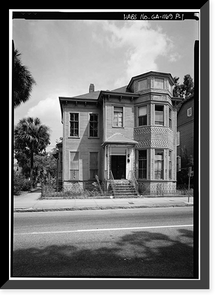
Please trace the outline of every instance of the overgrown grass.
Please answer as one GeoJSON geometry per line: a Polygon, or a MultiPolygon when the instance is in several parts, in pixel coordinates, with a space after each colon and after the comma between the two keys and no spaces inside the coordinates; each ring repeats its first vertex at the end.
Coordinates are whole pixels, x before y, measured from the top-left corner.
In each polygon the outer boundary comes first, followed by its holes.
{"type": "MultiPolygon", "coordinates": [[[[98,185],[93,184],[89,187],[83,189],[78,183],[76,183],[67,187],[66,187],[60,191],[56,191],[56,188],[52,185],[48,184],[42,186],[41,198],[52,198],[75,199],[83,199],[96,197],[97,198],[103,198],[108,197],[112,195],[112,191],[111,190],[105,191],[103,188],[103,196],[97,186],[98,185]]],[[[168,189],[155,189],[155,191],[149,190],[142,187],[144,186],[140,186],[139,189],[140,195],[144,197],[153,196],[157,197],[176,196],[193,196],[193,189],[188,190],[187,188],[182,188],[174,190],[168,189]]]]}
{"type": "MultiPolygon", "coordinates": [[[[54,197],[66,199],[68,198],[71,199],[79,199],[95,197],[100,197],[102,198],[101,192],[95,186],[92,190],[88,189],[82,189],[79,185],[75,184],[75,185],[68,187],[64,187],[66,188],[61,191],[56,191],[54,187],[51,185],[44,185],[42,188],[42,192],[41,197],[44,198],[54,198],[54,197]]],[[[104,193],[104,196],[107,196],[107,193],[104,193]]]]}

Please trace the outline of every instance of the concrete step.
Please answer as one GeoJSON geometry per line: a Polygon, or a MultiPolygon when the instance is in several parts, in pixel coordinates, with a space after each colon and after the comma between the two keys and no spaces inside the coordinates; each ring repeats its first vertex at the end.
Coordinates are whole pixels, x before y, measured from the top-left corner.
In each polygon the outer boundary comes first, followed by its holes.
{"type": "Polygon", "coordinates": [[[117,197],[123,197],[123,195],[127,197],[132,197],[138,196],[138,195],[134,187],[129,180],[114,180],[114,196],[117,197]]]}
{"type": "Polygon", "coordinates": [[[122,194],[134,194],[137,192],[134,190],[115,190],[115,193],[122,194]]]}
{"type": "Polygon", "coordinates": [[[132,186],[115,186],[115,189],[122,190],[134,190],[136,189],[132,186]]]}
{"type": "Polygon", "coordinates": [[[115,190],[114,194],[117,195],[137,195],[137,191],[136,193],[135,189],[115,189],[115,190]]]}
{"type": "Polygon", "coordinates": [[[114,180],[114,184],[116,185],[123,186],[127,186],[131,184],[128,180],[114,180]]]}

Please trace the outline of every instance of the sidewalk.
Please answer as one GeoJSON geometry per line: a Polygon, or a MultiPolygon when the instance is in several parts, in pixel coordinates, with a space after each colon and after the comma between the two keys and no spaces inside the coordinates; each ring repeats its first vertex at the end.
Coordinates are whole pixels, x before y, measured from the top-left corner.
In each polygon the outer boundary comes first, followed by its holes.
{"type": "Polygon", "coordinates": [[[183,197],[157,197],[148,198],[143,197],[133,198],[113,198],[99,199],[95,198],[83,199],[63,199],[59,198],[55,199],[40,199],[40,192],[34,192],[30,193],[26,192],[18,196],[14,196],[14,212],[29,212],[52,211],[75,210],[92,210],[115,209],[144,208],[167,207],[176,207],[193,206],[193,197],[188,198],[187,196],[183,197]]]}

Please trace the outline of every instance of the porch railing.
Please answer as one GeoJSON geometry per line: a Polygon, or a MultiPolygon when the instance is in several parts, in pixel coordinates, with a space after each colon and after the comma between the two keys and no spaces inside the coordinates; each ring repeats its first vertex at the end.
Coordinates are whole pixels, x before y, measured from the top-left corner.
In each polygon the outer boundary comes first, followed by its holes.
{"type": "Polygon", "coordinates": [[[112,172],[110,169],[109,177],[110,183],[113,191],[113,195],[115,195],[115,186],[114,177],[112,172]]]}
{"type": "Polygon", "coordinates": [[[131,183],[135,189],[136,192],[139,197],[138,184],[138,183],[133,171],[131,169],[128,174],[128,179],[131,183]]]}

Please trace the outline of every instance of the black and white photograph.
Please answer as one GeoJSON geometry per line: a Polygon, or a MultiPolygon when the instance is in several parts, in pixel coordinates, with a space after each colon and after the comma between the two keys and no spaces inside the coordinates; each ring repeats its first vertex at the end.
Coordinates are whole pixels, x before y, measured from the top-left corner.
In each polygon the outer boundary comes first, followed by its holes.
{"type": "MultiPolygon", "coordinates": [[[[169,10],[45,10],[15,10],[10,10],[11,96],[11,120],[12,124],[11,141],[11,157],[10,254],[10,280],[18,283],[45,280],[46,285],[52,282],[50,288],[55,288],[61,282],[76,280],[83,283],[101,281],[100,287],[117,279],[119,288],[128,288],[133,283],[140,284],[139,288],[150,288],[157,280],[157,286],[174,281],[176,286],[198,283],[203,277],[200,265],[205,256],[201,254],[200,134],[201,78],[201,9],[169,10]]],[[[208,288],[208,281],[206,276],[203,288],[208,288]]]]}

